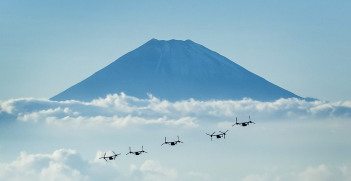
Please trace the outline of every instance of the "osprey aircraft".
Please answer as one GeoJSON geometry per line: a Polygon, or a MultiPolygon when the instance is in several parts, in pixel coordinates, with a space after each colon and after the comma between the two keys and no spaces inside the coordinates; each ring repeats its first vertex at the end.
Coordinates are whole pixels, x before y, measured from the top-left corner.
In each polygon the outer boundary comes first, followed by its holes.
{"type": "Polygon", "coordinates": [[[168,145],[174,146],[178,143],[184,143],[180,141],[179,140],[179,136],[176,137],[178,137],[178,141],[167,142],[166,140],[166,136],[165,139],[165,141],[161,146],[165,144],[170,144],[168,145]]]}
{"type": "Polygon", "coordinates": [[[142,151],[138,151],[132,152],[130,147],[129,146],[130,152],[125,155],[132,154],[139,155],[143,153],[147,153],[147,152],[143,150],[143,145],[142,147],[142,151]]]}
{"type": "Polygon", "coordinates": [[[237,121],[237,117],[236,119],[236,123],[233,125],[231,126],[239,125],[243,126],[247,126],[251,123],[255,124],[255,123],[251,121],[250,116],[249,117],[249,121],[247,122],[238,123],[237,121]]]}
{"type": "Polygon", "coordinates": [[[106,157],[106,151],[104,155],[104,156],[99,158],[99,159],[103,159],[102,158],[106,160],[107,162],[106,158],[108,158],[110,160],[115,160],[115,158],[119,155],[121,154],[116,154],[116,153],[112,151],[114,154],[115,155],[106,157]]]}

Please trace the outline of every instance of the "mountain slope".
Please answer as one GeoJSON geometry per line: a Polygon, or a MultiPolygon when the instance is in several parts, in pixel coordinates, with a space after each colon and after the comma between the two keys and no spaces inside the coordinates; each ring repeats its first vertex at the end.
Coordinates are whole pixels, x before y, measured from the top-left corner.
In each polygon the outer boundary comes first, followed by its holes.
{"type": "Polygon", "coordinates": [[[129,95],[141,98],[147,98],[147,93],[150,93],[156,97],[173,101],[177,101],[192,98],[199,100],[222,99],[230,99],[237,100],[247,97],[257,100],[264,101],[272,101],[281,98],[300,97],[288,91],[277,86],[254,74],[219,54],[189,40],[184,41],[176,40],[172,40],[166,41],[153,39],[138,48],[124,55],[109,65],[95,73],[91,76],[57,95],[51,98],[51,100],[68,100],[72,99],[84,101],[90,101],[99,97],[106,97],[107,94],[111,94],[123,92],[129,95]]]}

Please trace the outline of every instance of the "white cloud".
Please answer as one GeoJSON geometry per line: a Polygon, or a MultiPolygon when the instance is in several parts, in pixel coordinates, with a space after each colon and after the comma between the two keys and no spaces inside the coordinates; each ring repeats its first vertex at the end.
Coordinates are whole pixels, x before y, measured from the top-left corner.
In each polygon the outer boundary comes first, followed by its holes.
{"type": "Polygon", "coordinates": [[[153,119],[146,119],[141,117],[133,116],[129,115],[125,117],[119,117],[115,115],[111,117],[100,116],[92,117],[84,117],[80,116],[78,117],[73,117],[67,116],[63,118],[51,117],[45,117],[45,123],[63,127],[66,126],[77,126],[75,127],[82,126],[88,127],[103,126],[114,127],[119,128],[124,127],[131,124],[139,125],[154,124],[163,124],[169,126],[181,126],[189,128],[196,127],[199,125],[195,123],[195,118],[186,117],[178,119],[179,120],[173,119],[169,119],[165,116],[161,118],[153,119]]]}
{"type": "MultiPolygon", "coordinates": [[[[191,171],[181,174],[174,168],[170,168],[166,167],[156,160],[146,160],[139,166],[133,164],[125,165],[128,169],[130,174],[121,174],[118,164],[120,163],[119,161],[107,162],[99,158],[103,156],[105,152],[98,151],[95,158],[90,161],[83,160],[77,151],[68,149],[55,150],[52,154],[28,154],[25,152],[21,152],[20,156],[14,161],[10,163],[0,163],[0,180],[13,181],[47,181],[62,180],[83,181],[106,180],[142,180],[146,181],[171,180],[213,180],[208,173],[204,173],[191,171]]],[[[244,177],[241,181],[323,181],[342,180],[347,181],[351,180],[351,167],[345,165],[338,167],[334,167],[337,169],[330,168],[325,165],[320,165],[317,167],[308,167],[304,170],[297,173],[290,169],[279,169],[275,168],[266,170],[261,174],[250,174],[244,177]]],[[[112,151],[107,151],[108,155],[112,151]]]]}
{"type": "Polygon", "coordinates": [[[303,181],[326,181],[330,179],[331,173],[327,167],[328,166],[323,165],[319,165],[317,168],[309,167],[304,171],[298,174],[298,180],[303,181]]]}
{"type": "MultiPolygon", "coordinates": [[[[330,169],[325,165],[320,165],[317,167],[308,166],[305,170],[296,173],[294,170],[289,170],[291,169],[286,170],[286,168],[277,168],[265,170],[265,173],[261,174],[250,174],[245,177],[242,181],[297,181],[327,181],[340,180],[341,173],[334,169],[330,169]]],[[[340,170],[348,172],[348,167],[343,165],[340,169],[340,170]]],[[[344,174],[344,178],[347,178],[344,174]]]]}
{"type": "Polygon", "coordinates": [[[60,180],[73,180],[77,181],[84,180],[88,180],[88,176],[81,175],[83,174],[75,168],[71,167],[70,162],[77,155],[76,151],[72,150],[65,150],[61,149],[56,151],[52,154],[41,154],[29,155],[25,152],[21,152],[21,154],[16,161],[8,164],[0,164],[0,180],[6,180],[10,181],[15,180],[22,180],[33,181],[37,180],[41,181],[60,180]]]}
{"type": "Polygon", "coordinates": [[[58,108],[45,110],[41,110],[37,112],[28,113],[23,115],[20,112],[17,119],[21,121],[31,121],[36,122],[43,117],[52,116],[56,114],[68,114],[72,112],[69,108],[61,109],[59,106],[58,108]]]}
{"type": "MultiPolygon", "coordinates": [[[[142,180],[149,181],[178,180],[178,173],[175,169],[162,166],[159,161],[151,160],[147,160],[138,167],[132,163],[130,166],[130,170],[131,174],[126,174],[122,175],[119,170],[118,161],[111,162],[111,161],[106,162],[105,160],[99,158],[103,156],[105,152],[99,151],[96,153],[96,157],[90,161],[83,160],[77,151],[68,149],[55,150],[52,154],[28,154],[25,152],[21,152],[20,156],[14,161],[10,163],[0,163],[0,180],[13,181],[20,181],[24,180],[29,181],[54,181],[58,180],[77,181],[111,180],[142,180]]],[[[107,154],[108,156],[111,151],[108,151],[107,154]]]]}
{"type": "Polygon", "coordinates": [[[0,163],[0,180],[13,181],[58,181],[56,180],[79,181],[116,180],[129,180],[129,178],[122,175],[118,169],[117,162],[108,162],[97,159],[103,155],[102,151],[98,151],[95,159],[91,161],[83,160],[77,151],[68,149],[61,149],[49,154],[28,154],[25,152],[21,152],[20,156],[14,161],[10,163],[0,163]]]}
{"type": "Polygon", "coordinates": [[[68,125],[87,125],[98,124],[109,125],[117,128],[133,124],[139,125],[152,124],[162,124],[168,126],[198,127],[198,120],[205,121],[215,121],[219,127],[228,125],[238,117],[238,121],[247,120],[250,114],[254,122],[257,120],[302,119],[351,118],[351,101],[333,103],[322,101],[309,102],[294,98],[286,99],[282,99],[272,102],[261,102],[249,99],[245,99],[237,101],[230,100],[220,101],[216,100],[206,101],[199,101],[192,99],[176,102],[170,102],[166,100],[160,100],[149,94],[149,99],[140,99],[122,94],[117,94],[109,95],[105,98],[100,98],[90,102],[68,101],[53,101],[42,99],[25,98],[21,99],[12,99],[1,103],[1,109],[0,116],[5,113],[10,114],[18,120],[23,121],[45,122],[49,124],[59,125],[63,126],[68,125]]]}
{"type": "Polygon", "coordinates": [[[83,177],[78,170],[71,169],[71,168],[66,165],[62,163],[50,162],[49,165],[49,167],[45,168],[43,168],[39,176],[40,180],[53,181],[60,180],[71,181],[69,180],[75,181],[84,180],[88,180],[88,177],[83,177]]]}
{"type": "Polygon", "coordinates": [[[346,181],[351,181],[351,167],[349,167],[345,165],[344,165],[340,167],[340,169],[342,172],[343,180],[346,181]]]}
{"type": "MultiPolygon", "coordinates": [[[[138,173],[139,172],[142,174],[143,178],[143,180],[148,181],[157,181],[172,180],[176,180],[178,176],[178,174],[176,170],[174,169],[166,168],[161,165],[158,161],[151,160],[147,160],[140,166],[139,170],[135,165],[131,165],[130,168],[133,173],[132,174],[138,173]]],[[[134,176],[134,178],[138,178],[136,177],[134,176]]]]}
{"type": "Polygon", "coordinates": [[[210,176],[207,174],[202,173],[198,172],[197,172],[192,171],[188,173],[187,176],[188,178],[189,176],[191,180],[210,180],[210,176]]]}
{"type": "Polygon", "coordinates": [[[264,173],[262,174],[254,174],[252,173],[246,176],[242,181],[292,181],[291,176],[283,179],[281,178],[285,176],[283,176],[279,174],[283,174],[279,168],[280,167],[273,166],[275,167],[265,167],[264,169],[264,173]]]}
{"type": "Polygon", "coordinates": [[[241,181],[268,181],[269,179],[268,180],[268,176],[267,174],[261,175],[253,174],[251,174],[247,176],[241,181]]]}

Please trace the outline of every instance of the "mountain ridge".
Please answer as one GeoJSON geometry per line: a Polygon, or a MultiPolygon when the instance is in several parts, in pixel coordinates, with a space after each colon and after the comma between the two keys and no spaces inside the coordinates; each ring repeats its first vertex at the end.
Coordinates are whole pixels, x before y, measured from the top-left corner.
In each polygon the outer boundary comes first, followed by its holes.
{"type": "Polygon", "coordinates": [[[225,57],[205,47],[190,40],[163,40],[151,39],[146,43],[122,56],[107,66],[80,82],[51,98],[51,100],[65,100],[74,99],[84,101],[88,101],[111,94],[123,92],[128,95],[134,96],[140,98],[147,98],[147,93],[150,93],[156,97],[173,101],[185,100],[191,98],[202,100],[221,99],[219,100],[229,99],[238,100],[246,97],[261,101],[273,101],[281,98],[300,97],[284,89],[269,82],[263,78],[249,71],[225,57]]]}

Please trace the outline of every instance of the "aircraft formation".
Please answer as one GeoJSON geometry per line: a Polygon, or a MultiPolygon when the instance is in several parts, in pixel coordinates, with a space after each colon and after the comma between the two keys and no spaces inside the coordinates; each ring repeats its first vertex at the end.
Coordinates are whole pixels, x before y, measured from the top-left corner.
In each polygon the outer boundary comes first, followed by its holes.
{"type": "MultiPolygon", "coordinates": [[[[211,142],[212,141],[212,137],[214,136],[218,139],[222,138],[222,136],[225,140],[225,137],[226,133],[230,130],[226,130],[225,132],[220,131],[219,130],[220,134],[215,134],[215,132],[214,132],[211,134],[206,133],[207,136],[208,134],[211,138],[211,142]]],[[[117,154],[116,153],[112,151],[113,153],[113,155],[111,156],[107,156],[106,158],[106,151],[104,155],[104,156],[99,158],[99,159],[103,159],[107,161],[107,157],[109,161],[110,160],[115,160],[118,155],[121,155],[121,153],[117,154]]],[[[256,123],[252,122],[250,116],[249,117],[249,121],[247,122],[238,123],[236,117],[236,123],[231,126],[234,127],[235,125],[239,125],[244,127],[249,125],[251,123],[255,124],[256,123]]],[[[166,136],[165,138],[165,142],[160,145],[163,146],[164,144],[168,144],[169,145],[174,146],[179,143],[183,143],[183,142],[179,140],[179,136],[177,136],[178,138],[178,140],[169,142],[166,141],[166,136]]],[[[147,152],[143,150],[143,145],[141,151],[131,151],[131,147],[129,147],[129,152],[125,155],[132,154],[136,155],[140,155],[143,153],[147,153],[147,152]]]]}

